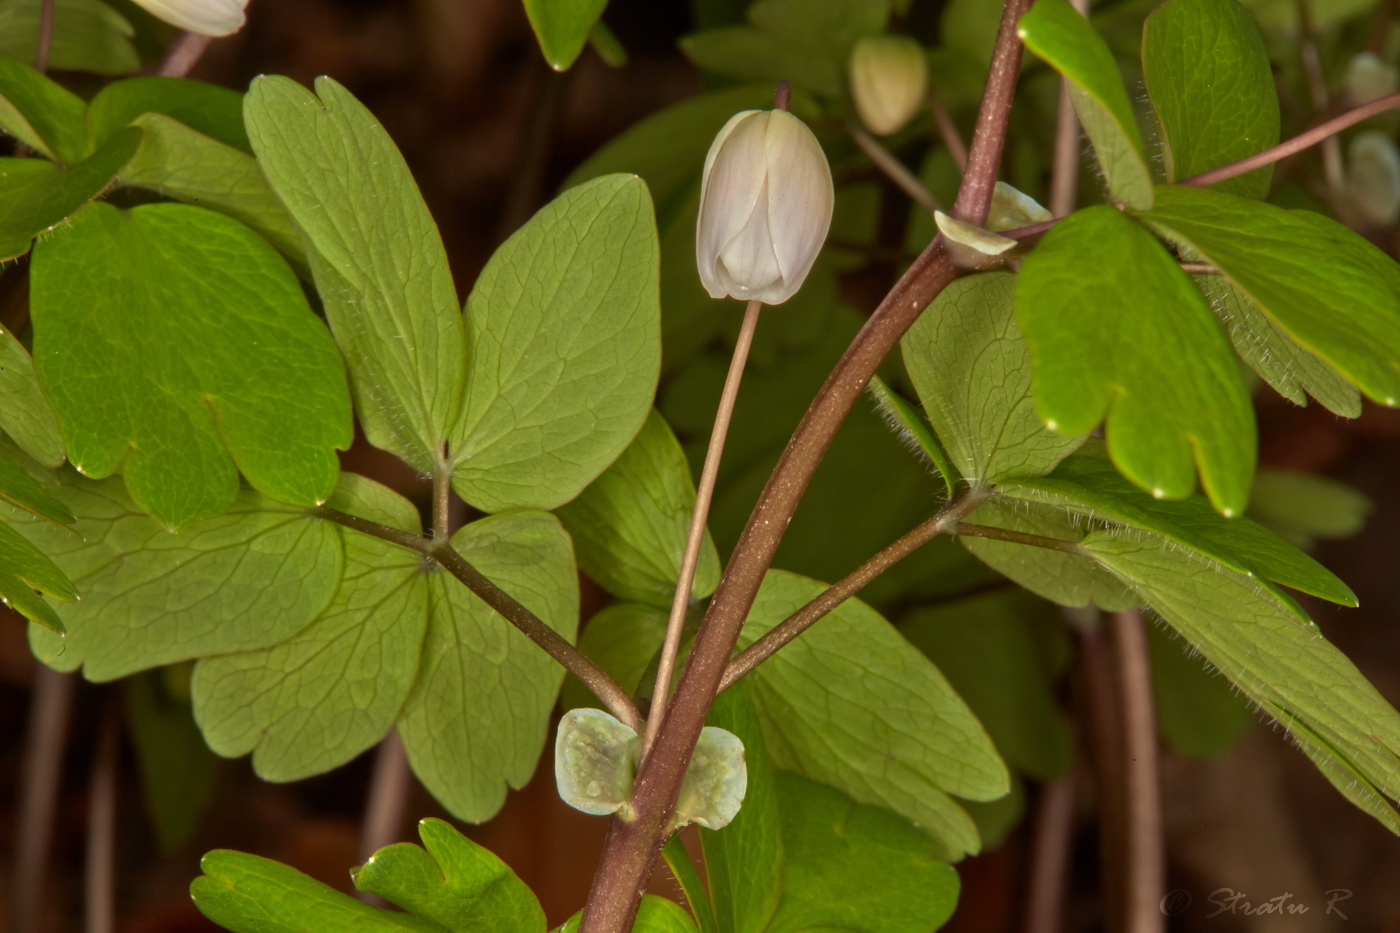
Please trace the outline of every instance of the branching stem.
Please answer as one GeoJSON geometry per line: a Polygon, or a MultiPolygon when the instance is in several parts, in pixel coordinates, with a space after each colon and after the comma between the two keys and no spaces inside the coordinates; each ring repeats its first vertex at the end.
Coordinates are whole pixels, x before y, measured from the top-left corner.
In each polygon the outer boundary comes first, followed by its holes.
{"type": "MultiPolygon", "coordinates": [[[[693,750],[743,624],[784,533],[810,481],[839,428],[882,361],[926,307],[957,274],[941,236],[919,256],[869,318],[828,377],[794,433],[759,498],[698,631],[685,671],[669,704],[665,724],[640,769],[633,790],[634,820],[612,819],[583,917],[581,933],[620,933],[630,927],[645,883],[658,855],[693,750]]],[[[1022,47],[1015,27],[1030,0],[1009,0],[1005,5],[968,163],[954,211],[955,217],[982,226],[989,210],[1021,61],[1022,47]]]]}
{"type": "Polygon", "coordinates": [[[642,757],[647,754],[662,723],[689,605],[721,459],[739,388],[763,303],[752,299],[747,305],[718,406],[702,471],[660,658],[652,696],[653,702],[642,747],[642,757]]]}
{"type": "Polygon", "coordinates": [[[987,497],[983,490],[971,490],[945,505],[937,514],[922,523],[879,552],[846,577],[831,586],[746,648],[727,665],[718,690],[723,692],[879,576],[929,541],[952,530],[962,518],[976,509],[987,497]]]}
{"type": "Polygon", "coordinates": [[[642,719],[630,697],[610,676],[531,611],[483,575],[454,549],[447,539],[434,540],[323,506],[313,510],[312,514],[360,532],[418,552],[434,560],[466,586],[474,594],[534,642],[593,691],[615,717],[639,733],[645,727],[642,719]]]}

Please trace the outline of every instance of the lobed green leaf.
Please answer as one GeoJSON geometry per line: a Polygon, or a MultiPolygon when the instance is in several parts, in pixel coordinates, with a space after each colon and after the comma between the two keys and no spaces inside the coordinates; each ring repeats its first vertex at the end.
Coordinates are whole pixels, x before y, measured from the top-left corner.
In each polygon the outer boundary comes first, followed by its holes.
{"type": "Polygon", "coordinates": [[[1033,357],[1036,408],[1049,427],[1070,434],[1086,433],[1105,417],[1109,453],[1122,473],[1160,498],[1181,498],[1192,492],[1196,465],[1211,503],[1226,515],[1241,513],[1247,501],[1257,444],[1253,413],[1235,358],[1219,325],[1192,282],[1156,238],[1111,207],[1081,210],[1057,225],[1024,261],[1016,291],[1016,312],[1033,357]]]}
{"type": "Polygon", "coordinates": [[[159,114],[250,156],[252,149],[243,120],[243,95],[230,89],[190,79],[152,76],[142,76],[114,82],[102,88],[87,105],[85,121],[89,142],[95,147],[145,114],[159,114]]]}

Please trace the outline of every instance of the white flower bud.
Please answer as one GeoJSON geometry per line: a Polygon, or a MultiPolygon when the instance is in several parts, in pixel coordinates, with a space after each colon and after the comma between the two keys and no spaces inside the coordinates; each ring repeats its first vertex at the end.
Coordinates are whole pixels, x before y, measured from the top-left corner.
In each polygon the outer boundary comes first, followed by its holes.
{"type": "Polygon", "coordinates": [[[918,43],[908,37],[885,35],[864,38],[854,45],[849,66],[850,87],[857,111],[864,125],[877,135],[892,134],[905,126],[923,104],[927,89],[927,64],[924,51],[918,43]]]}
{"type": "Polygon", "coordinates": [[[1385,134],[1378,131],[1365,131],[1352,138],[1348,150],[1347,189],[1356,210],[1370,223],[1380,227],[1388,227],[1400,220],[1400,152],[1393,141],[1385,134]]]}
{"type": "Polygon", "coordinates": [[[136,3],[155,16],[178,27],[192,32],[214,37],[226,36],[240,29],[245,21],[244,10],[249,0],[135,0],[136,3]]]}
{"type": "Polygon", "coordinates": [[[710,295],[779,304],[791,297],[805,280],[829,231],[834,202],[834,190],[829,166],[820,144],[805,123],[784,110],[740,112],[720,130],[706,157],[697,227],[697,262],[702,283],[710,295]]]}
{"type": "Polygon", "coordinates": [[[1349,60],[1345,80],[1345,85],[1352,104],[1358,106],[1362,105],[1395,92],[1399,78],[1396,67],[1385,62],[1372,52],[1364,51],[1355,55],[1349,60]]]}

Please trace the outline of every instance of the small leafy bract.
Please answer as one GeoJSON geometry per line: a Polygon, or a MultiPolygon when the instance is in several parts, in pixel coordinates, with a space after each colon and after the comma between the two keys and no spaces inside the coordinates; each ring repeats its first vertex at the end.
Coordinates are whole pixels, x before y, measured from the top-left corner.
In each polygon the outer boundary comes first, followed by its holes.
{"type": "Polygon", "coordinates": [[[224,510],[237,494],[239,470],[259,491],[279,500],[310,506],[332,493],[339,470],[335,450],[350,446],[350,408],[342,362],[328,333],[312,313],[290,268],[265,241],[237,222],[216,213],[185,205],[155,204],[124,211],[96,203],[35,249],[32,298],[36,371],[62,425],[72,463],[83,473],[100,479],[120,469],[134,501],[172,528],[224,510]]]}
{"type": "Polygon", "coordinates": [[[603,710],[583,708],[569,710],[561,719],[556,735],[554,768],[557,789],[562,800],[571,807],[591,815],[608,815],[620,812],[624,818],[634,818],[634,811],[630,804],[640,749],[640,738],[634,730],[603,710]]]}
{"type": "Polygon", "coordinates": [[[1015,321],[1015,278],[1009,273],[995,272],[959,278],[944,289],[904,337],[901,345],[906,368],[952,465],[965,480],[976,485],[992,483],[1010,475],[1031,475],[1047,472],[1083,442],[1083,435],[1059,434],[1047,429],[1037,416],[1031,392],[1031,357],[1015,321]]]}
{"type": "Polygon", "coordinates": [[[1143,209],[1153,204],[1153,186],[1133,108],[1110,49],[1091,25],[1065,0],[1042,0],[1025,13],[1019,21],[1019,34],[1027,47],[1065,76],[1076,112],[1093,146],[1113,199],[1143,209]]]}
{"type": "MultiPolygon", "coordinates": [[[[695,502],[695,489],[684,452],[662,416],[654,410],[633,442],[612,465],[571,502],[556,511],[574,540],[580,567],[599,584],[622,599],[669,609],[695,502]]],[[[719,557],[707,532],[704,539],[693,585],[694,598],[705,598],[715,590],[720,574],[719,557]]]]}
{"type": "Polygon", "coordinates": [[[32,238],[56,226],[104,191],[137,150],[142,135],[137,130],[127,130],[112,139],[92,155],[82,161],[65,167],[35,159],[0,159],[0,203],[6,204],[6,212],[0,218],[0,261],[16,258],[28,250],[32,238]]]}
{"type": "Polygon", "coordinates": [[[328,78],[317,79],[316,95],[285,77],[259,77],[245,97],[245,122],[253,148],[268,182],[299,228],[332,331],[346,358],[360,421],[369,442],[399,456],[420,471],[433,472],[441,455],[441,446],[459,412],[464,384],[465,348],[457,298],[439,233],[399,151],[372,114],[339,84],[328,78]]]}
{"type": "Polygon", "coordinates": [[[303,510],[282,505],[246,489],[225,514],[193,524],[177,535],[168,532],[134,505],[116,478],[93,482],[65,470],[48,490],[78,518],[71,528],[9,515],[5,519],[50,556],[80,589],[83,599],[63,609],[66,639],[31,627],[30,644],[38,658],[56,669],[70,671],[82,666],[88,679],[100,682],[159,665],[216,653],[263,648],[292,636],[316,617],[333,596],[343,565],[339,536],[330,524],[308,518],[303,510]]]}
{"type": "MultiPolygon", "coordinates": [[[[866,604],[849,599],[754,672],[754,695],[764,719],[765,738],[775,764],[836,785],[857,799],[893,809],[923,827],[950,859],[962,856],[978,847],[976,829],[948,794],[981,801],[1004,795],[1010,778],[985,731],[932,663],[866,604]]],[[[825,589],[819,582],[780,571],[769,571],[739,640],[744,647],[825,589]]]]}
{"type": "MultiPolygon", "coordinates": [[[[1265,45],[1249,13],[1235,0],[1170,0],[1148,15],[1143,35],[1142,54],[1144,78],[1165,139],[1164,156],[1168,180],[1175,181],[1249,156],[1279,143],[1279,108],[1274,76],[1265,45]]],[[[1266,166],[1216,184],[1218,190],[1261,199],[1268,191],[1273,166],[1266,166]]]]}
{"type": "Polygon", "coordinates": [[[1158,232],[1190,247],[1213,264],[1293,340],[1337,369],[1373,400],[1392,406],[1400,404],[1400,266],[1373,245],[1339,223],[1311,211],[1289,210],[1216,191],[1179,186],[1161,186],[1155,207],[1141,218],[1158,232]]]}
{"type": "Polygon", "coordinates": [[[611,175],[571,188],[540,211],[496,251],[478,279],[465,307],[469,362],[463,415],[448,437],[455,490],[467,501],[489,513],[511,508],[553,508],[573,498],[628,446],[646,419],[654,396],[660,365],[660,323],[658,249],[655,222],[645,184],[635,176],[611,175]]]}
{"type": "Polygon", "coordinates": [[[1183,498],[1195,488],[1193,458],[1211,502],[1226,515],[1241,513],[1247,501],[1257,442],[1252,409],[1234,356],[1220,326],[1187,275],[1154,237],[1115,209],[1104,206],[1081,210],[1057,225],[1023,263],[1016,294],[1016,313],[1033,355],[1036,409],[1051,428],[1070,434],[1085,434],[1106,416],[1108,451],[1123,474],[1160,498],[1183,498]]]}
{"type": "MultiPolygon", "coordinates": [[[[418,677],[397,725],[415,774],[446,808],[460,818],[477,822],[493,817],[505,800],[506,784],[519,788],[530,779],[547,739],[549,719],[564,674],[560,666],[456,580],[440,570],[429,576],[431,608],[418,677]]],[[[579,609],[576,570],[569,536],[552,514],[524,510],[491,516],[463,527],[451,537],[453,546],[481,572],[571,642],[576,634],[579,609]]]]}

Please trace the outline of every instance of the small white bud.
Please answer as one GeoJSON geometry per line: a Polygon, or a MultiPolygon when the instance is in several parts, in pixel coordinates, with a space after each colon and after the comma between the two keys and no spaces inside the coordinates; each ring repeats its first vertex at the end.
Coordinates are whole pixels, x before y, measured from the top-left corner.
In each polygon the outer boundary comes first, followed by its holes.
{"type": "Polygon", "coordinates": [[[854,45],[849,65],[849,77],[852,95],[860,120],[876,135],[892,134],[903,128],[922,106],[927,90],[927,62],[923,48],[912,39],[901,36],[884,35],[863,38],[854,45]]]}
{"type": "Polygon", "coordinates": [[[244,10],[249,0],[134,0],[153,15],[182,29],[212,37],[226,36],[239,30],[245,23],[244,10]]]}
{"type": "Polygon", "coordinates": [[[1400,152],[1393,141],[1384,133],[1377,131],[1365,131],[1354,137],[1348,147],[1347,172],[1347,190],[1354,207],[1368,222],[1380,227],[1390,227],[1400,218],[1400,152]]]}
{"type": "Polygon", "coordinates": [[[1353,56],[1348,63],[1345,79],[1345,87],[1353,105],[1359,106],[1395,92],[1400,79],[1395,66],[1385,62],[1372,52],[1364,51],[1353,56]]]}
{"type": "Polygon", "coordinates": [[[800,120],[784,110],[742,112],[731,118],[716,136],[705,161],[697,229],[697,261],[701,282],[712,297],[760,301],[772,305],[783,303],[796,292],[809,273],[829,230],[834,204],[834,189],[827,158],[811,130],[800,120]]]}

